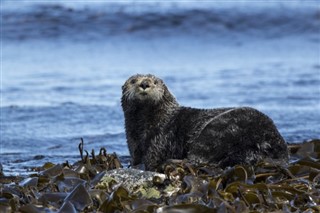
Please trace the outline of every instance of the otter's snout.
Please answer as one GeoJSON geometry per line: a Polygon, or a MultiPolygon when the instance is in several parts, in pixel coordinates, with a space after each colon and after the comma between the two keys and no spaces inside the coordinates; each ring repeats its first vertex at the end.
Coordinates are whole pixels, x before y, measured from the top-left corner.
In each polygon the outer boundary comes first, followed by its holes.
{"type": "Polygon", "coordinates": [[[150,85],[149,81],[145,80],[143,80],[139,86],[140,87],[145,90],[150,87],[150,85]]]}

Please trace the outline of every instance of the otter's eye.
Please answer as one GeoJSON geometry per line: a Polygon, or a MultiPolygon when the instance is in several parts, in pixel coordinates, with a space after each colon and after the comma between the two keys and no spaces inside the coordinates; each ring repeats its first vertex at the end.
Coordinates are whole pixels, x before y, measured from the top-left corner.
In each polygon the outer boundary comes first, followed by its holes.
{"type": "Polygon", "coordinates": [[[132,79],[130,82],[131,84],[135,84],[136,83],[136,79],[132,79]]]}
{"type": "Polygon", "coordinates": [[[158,84],[158,80],[155,80],[154,83],[155,85],[158,84]]]}

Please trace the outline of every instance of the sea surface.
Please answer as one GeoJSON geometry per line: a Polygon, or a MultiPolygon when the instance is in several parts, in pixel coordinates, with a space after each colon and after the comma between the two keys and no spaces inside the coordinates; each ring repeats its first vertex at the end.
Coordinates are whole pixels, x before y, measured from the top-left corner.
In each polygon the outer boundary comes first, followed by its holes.
{"type": "Polygon", "coordinates": [[[32,166],[42,166],[46,162],[61,163],[67,161],[73,163],[80,159],[78,148],[80,137],[84,139],[85,147],[90,153],[93,148],[97,154],[101,147],[105,147],[108,153],[116,152],[126,164],[130,160],[126,143],[123,116],[120,101],[122,85],[129,76],[138,73],[152,73],[162,78],[179,102],[183,105],[201,108],[211,108],[237,106],[249,106],[257,108],[271,117],[287,142],[294,143],[320,138],[320,10],[319,1],[298,0],[232,1],[159,1],[80,1],[31,1],[1,0],[1,115],[0,162],[3,166],[5,175],[26,175],[32,166]]]}

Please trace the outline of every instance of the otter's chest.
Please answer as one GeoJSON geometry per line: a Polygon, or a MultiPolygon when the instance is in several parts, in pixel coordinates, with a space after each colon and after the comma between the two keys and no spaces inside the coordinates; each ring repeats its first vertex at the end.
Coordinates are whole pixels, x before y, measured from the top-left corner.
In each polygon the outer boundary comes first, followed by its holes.
{"type": "Polygon", "coordinates": [[[157,125],[145,123],[143,132],[142,132],[141,136],[142,136],[141,140],[145,142],[143,143],[147,145],[158,138],[160,138],[160,135],[162,135],[163,129],[159,124],[157,125]]]}

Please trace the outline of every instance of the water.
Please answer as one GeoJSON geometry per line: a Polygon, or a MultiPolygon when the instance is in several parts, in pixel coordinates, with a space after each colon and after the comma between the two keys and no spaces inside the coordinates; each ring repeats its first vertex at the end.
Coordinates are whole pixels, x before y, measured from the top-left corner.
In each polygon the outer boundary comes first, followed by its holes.
{"type": "Polygon", "coordinates": [[[152,73],[164,79],[171,91],[182,105],[205,108],[236,106],[249,106],[257,108],[272,117],[280,132],[288,142],[299,142],[320,137],[320,37],[320,10],[317,1],[243,1],[239,3],[228,1],[205,2],[201,1],[187,2],[172,1],[165,3],[154,1],[150,3],[133,1],[119,3],[47,1],[1,1],[2,22],[1,89],[1,160],[6,174],[25,174],[30,167],[40,165],[48,161],[59,163],[67,160],[72,163],[79,159],[78,146],[81,136],[85,142],[85,149],[98,151],[101,147],[106,147],[108,152],[115,152],[122,156],[128,156],[125,138],[123,118],[120,102],[122,84],[130,76],[137,73],[152,73]]]}

